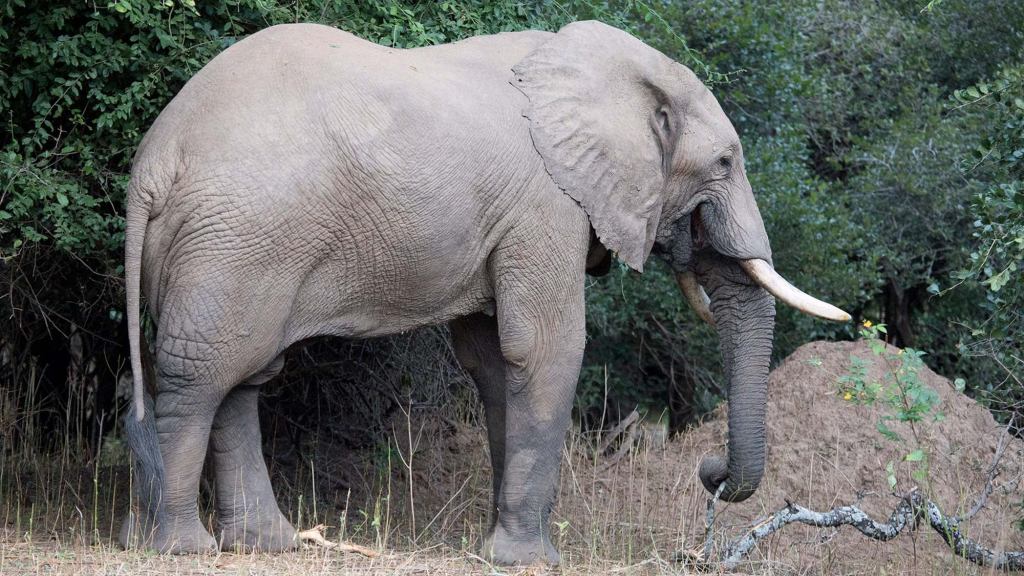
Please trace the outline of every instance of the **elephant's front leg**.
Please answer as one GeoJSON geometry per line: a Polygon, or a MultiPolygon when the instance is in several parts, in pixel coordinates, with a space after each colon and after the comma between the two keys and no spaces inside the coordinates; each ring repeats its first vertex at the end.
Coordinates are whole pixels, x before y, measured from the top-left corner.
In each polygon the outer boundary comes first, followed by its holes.
{"type": "Polygon", "coordinates": [[[517,282],[507,291],[499,290],[497,297],[501,352],[506,364],[505,389],[505,439],[504,470],[497,499],[497,520],[484,546],[483,554],[502,564],[543,562],[557,564],[560,559],[549,538],[549,517],[557,494],[561,458],[584,348],[583,268],[581,264],[578,279],[574,269],[568,278],[532,278],[523,283],[517,282]]]}

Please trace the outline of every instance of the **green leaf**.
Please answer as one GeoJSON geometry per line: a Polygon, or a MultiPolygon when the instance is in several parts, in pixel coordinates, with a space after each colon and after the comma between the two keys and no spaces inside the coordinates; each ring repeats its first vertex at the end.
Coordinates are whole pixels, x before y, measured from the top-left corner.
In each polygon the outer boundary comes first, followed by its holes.
{"type": "Polygon", "coordinates": [[[911,473],[911,477],[920,484],[926,483],[928,479],[928,472],[926,467],[922,467],[917,469],[916,469],[911,473]]]}
{"type": "Polygon", "coordinates": [[[1007,268],[983,282],[989,286],[992,292],[999,292],[1010,280],[1009,268],[1007,268]]]}
{"type": "Polygon", "coordinates": [[[880,355],[884,352],[885,348],[885,343],[880,340],[869,340],[868,344],[872,351],[876,355],[880,355]]]}
{"type": "Polygon", "coordinates": [[[57,192],[56,197],[58,202],[61,206],[65,207],[69,205],[69,200],[67,196],[61,192],[57,192]]]}
{"type": "Polygon", "coordinates": [[[158,39],[161,48],[170,48],[176,46],[177,42],[173,35],[169,34],[163,30],[155,27],[154,32],[158,39]]]}
{"type": "Polygon", "coordinates": [[[966,382],[964,378],[959,378],[959,377],[954,380],[954,387],[957,392],[963,393],[966,386],[966,382]]]}
{"type": "Polygon", "coordinates": [[[876,430],[889,440],[896,441],[900,441],[902,440],[900,436],[889,428],[885,423],[886,422],[880,420],[876,424],[876,430]]]}
{"type": "Polygon", "coordinates": [[[911,452],[904,457],[904,460],[908,462],[919,462],[924,460],[925,454],[923,450],[918,449],[911,452]]]}
{"type": "Polygon", "coordinates": [[[891,460],[886,463],[886,477],[887,483],[891,491],[895,488],[897,484],[897,480],[895,474],[895,464],[891,460]]]}

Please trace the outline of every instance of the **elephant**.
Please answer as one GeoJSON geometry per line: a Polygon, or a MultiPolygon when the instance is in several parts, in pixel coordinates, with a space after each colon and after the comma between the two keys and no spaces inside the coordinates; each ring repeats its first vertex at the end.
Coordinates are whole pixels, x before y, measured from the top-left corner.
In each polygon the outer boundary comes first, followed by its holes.
{"type": "Polygon", "coordinates": [[[493,477],[491,520],[482,555],[496,563],[560,562],[548,526],[585,343],[585,274],[606,271],[612,256],[639,273],[652,253],[668,261],[686,298],[719,332],[730,401],[728,455],[706,457],[698,473],[705,487],[731,502],[750,497],[761,479],[764,459],[766,382],[774,329],[775,298],[822,318],[849,320],[847,313],[798,291],[774,271],[769,241],[745,171],[741,140],[711,91],[689,70],[626,32],[595,21],[580,21],[553,32],[509,32],[412,50],[375,45],[338,29],[311,23],[269,27],[229,47],[198,72],[166,106],[138,146],[127,191],[125,277],[134,397],[126,419],[126,436],[135,458],[132,507],[119,535],[122,546],[182,554],[221,549],[280,551],[296,547],[296,531],[277,506],[261,450],[257,406],[258,388],[281,370],[286,347],[313,336],[374,337],[448,323],[457,358],[474,379],[484,408],[493,477]],[[201,524],[196,499],[205,460],[214,477],[216,538],[201,524]],[[151,343],[140,334],[140,305],[143,294],[155,327],[151,343]]]}

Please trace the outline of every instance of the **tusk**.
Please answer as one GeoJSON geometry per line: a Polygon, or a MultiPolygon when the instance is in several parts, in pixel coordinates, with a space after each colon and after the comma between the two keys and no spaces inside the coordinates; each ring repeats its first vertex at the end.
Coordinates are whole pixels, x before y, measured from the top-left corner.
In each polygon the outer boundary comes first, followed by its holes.
{"type": "Polygon", "coordinates": [[[677,273],[675,276],[677,283],[687,300],[698,316],[710,325],[714,326],[715,324],[713,315],[709,307],[710,299],[702,287],[700,286],[694,273],[690,271],[677,273]]]}
{"type": "Polygon", "coordinates": [[[846,322],[851,320],[851,316],[844,311],[830,304],[817,299],[801,291],[776,272],[767,261],[761,259],[739,260],[740,267],[758,284],[781,301],[798,310],[810,315],[829,320],[840,322],[846,322]]]}

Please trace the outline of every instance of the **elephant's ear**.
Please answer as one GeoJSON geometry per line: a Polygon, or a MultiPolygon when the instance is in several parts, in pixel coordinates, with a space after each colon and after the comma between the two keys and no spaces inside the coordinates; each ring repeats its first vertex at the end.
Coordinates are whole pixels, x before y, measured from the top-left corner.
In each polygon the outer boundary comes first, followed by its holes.
{"type": "Polygon", "coordinates": [[[530,100],[524,115],[529,118],[532,139],[555,183],[584,207],[601,242],[629,266],[640,272],[653,244],[663,204],[667,169],[679,128],[668,95],[683,90],[682,80],[689,71],[627,33],[596,21],[571,23],[513,67],[514,83],[530,100]]]}

